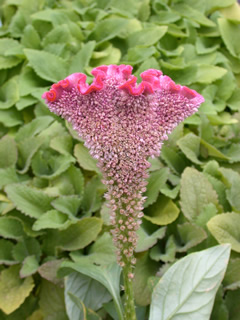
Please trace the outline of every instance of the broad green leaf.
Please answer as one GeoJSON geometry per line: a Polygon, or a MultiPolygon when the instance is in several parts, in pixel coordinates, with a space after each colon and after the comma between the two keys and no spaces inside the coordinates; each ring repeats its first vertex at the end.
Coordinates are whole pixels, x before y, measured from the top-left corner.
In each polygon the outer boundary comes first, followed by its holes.
{"type": "Polygon", "coordinates": [[[178,252],[184,252],[200,243],[207,238],[207,234],[204,229],[194,224],[187,222],[177,226],[179,235],[180,235],[181,240],[181,244],[182,246],[178,248],[177,249],[178,252]]]}
{"type": "Polygon", "coordinates": [[[85,44],[84,45],[80,51],[72,58],[69,68],[69,73],[84,72],[86,66],[87,67],[88,66],[95,46],[95,41],[90,41],[85,44]]]}
{"type": "Polygon", "coordinates": [[[18,165],[19,169],[18,172],[22,174],[27,172],[30,166],[32,158],[38,150],[42,144],[42,139],[41,139],[38,137],[31,137],[29,138],[24,138],[26,139],[20,141],[17,143],[19,156],[18,159],[18,165]]]}
{"type": "Polygon", "coordinates": [[[1,86],[0,91],[0,109],[3,110],[8,109],[14,105],[19,99],[19,91],[18,84],[16,78],[12,78],[6,82],[1,86]]]}
{"type": "Polygon", "coordinates": [[[231,163],[235,162],[239,162],[240,160],[240,146],[239,144],[235,144],[233,142],[230,146],[230,148],[224,151],[224,154],[229,158],[231,163]]]}
{"type": "Polygon", "coordinates": [[[189,168],[191,167],[185,169],[181,179],[180,202],[182,211],[188,220],[193,221],[197,219],[204,207],[210,203],[212,203],[218,206],[218,198],[216,192],[210,183],[204,175],[204,174],[200,172],[193,168],[189,168]]]}
{"type": "Polygon", "coordinates": [[[149,277],[154,276],[158,269],[158,264],[150,259],[148,255],[148,252],[144,253],[137,261],[134,273],[135,273],[133,284],[134,297],[137,304],[141,306],[146,306],[150,303],[151,299],[151,290],[149,286],[148,288],[148,281],[149,277]]]}
{"type": "Polygon", "coordinates": [[[9,314],[16,310],[24,301],[28,297],[34,286],[34,283],[32,277],[28,277],[24,279],[19,279],[19,265],[15,265],[17,266],[12,266],[2,271],[0,277],[0,309],[2,309],[4,313],[9,314]]]}
{"type": "Polygon", "coordinates": [[[38,117],[34,119],[30,122],[21,127],[18,131],[16,135],[16,141],[20,142],[25,139],[28,138],[32,137],[38,134],[44,130],[44,129],[48,128],[53,121],[54,120],[52,117],[48,116],[41,116],[43,117],[38,117]]]}
{"type": "Polygon", "coordinates": [[[101,265],[110,264],[116,261],[116,249],[114,245],[113,244],[111,235],[107,232],[104,233],[98,238],[89,249],[88,255],[79,255],[78,252],[72,252],[71,254],[71,258],[77,263],[79,260],[80,262],[84,260],[93,263],[101,265]]]}
{"type": "Polygon", "coordinates": [[[62,286],[56,285],[46,280],[43,280],[41,284],[40,291],[41,289],[40,294],[39,305],[44,315],[44,318],[51,320],[69,320],[66,313],[66,310],[64,302],[64,290],[62,286]]]}
{"type": "Polygon", "coordinates": [[[129,64],[135,65],[146,60],[156,53],[156,48],[153,46],[147,47],[140,46],[132,48],[129,49],[126,57],[125,58],[129,64]]]}
{"type": "Polygon", "coordinates": [[[64,214],[56,210],[50,210],[40,216],[40,218],[32,225],[33,230],[38,231],[44,229],[60,229],[58,230],[65,229],[69,224],[67,215],[64,214]]]}
{"type": "Polygon", "coordinates": [[[41,47],[41,40],[39,35],[37,31],[33,26],[33,25],[30,24],[25,27],[24,32],[21,39],[21,42],[24,46],[26,48],[36,49],[40,49],[41,47]]]}
{"type": "Polygon", "coordinates": [[[76,144],[74,148],[74,155],[76,158],[79,164],[83,169],[91,171],[96,171],[94,172],[99,173],[99,170],[97,166],[96,167],[97,161],[94,159],[93,159],[89,153],[88,149],[83,145],[81,144],[76,144]]]}
{"type": "Polygon", "coordinates": [[[17,263],[14,259],[12,254],[12,250],[14,246],[14,244],[10,241],[4,239],[0,239],[0,264],[4,264],[9,265],[17,263]]]}
{"type": "Polygon", "coordinates": [[[175,259],[177,248],[173,235],[172,235],[168,237],[164,251],[162,251],[159,245],[157,245],[150,250],[150,258],[156,261],[160,261],[160,260],[166,263],[169,262],[173,262],[175,259]]]}
{"type": "Polygon", "coordinates": [[[77,214],[79,210],[80,206],[82,200],[80,196],[75,195],[72,195],[68,196],[62,196],[52,201],[52,205],[55,209],[60,211],[61,212],[66,214],[71,218],[75,217],[77,214]]]}
{"type": "Polygon", "coordinates": [[[237,259],[230,259],[227,270],[225,276],[223,280],[223,284],[226,289],[232,290],[232,289],[234,290],[240,287],[240,258],[235,258],[237,259]]]}
{"type": "Polygon", "coordinates": [[[20,220],[13,217],[4,216],[0,217],[0,236],[2,236],[4,238],[17,240],[23,238],[25,235],[23,228],[23,226],[20,220]]]}
{"type": "Polygon", "coordinates": [[[199,314],[204,319],[209,319],[213,305],[215,296],[222,280],[226,269],[230,253],[230,245],[221,245],[206,250],[191,254],[175,263],[163,276],[154,289],[152,297],[149,320],[160,320],[187,318],[191,317],[192,320],[199,319],[199,314]]]}
{"type": "Polygon", "coordinates": [[[68,68],[66,61],[59,57],[50,53],[44,51],[29,49],[25,49],[24,51],[28,59],[31,66],[39,77],[43,79],[47,80],[51,82],[57,82],[62,79],[63,79],[68,75],[67,72],[67,66],[68,68]]]}
{"type": "Polygon", "coordinates": [[[136,247],[135,251],[138,252],[146,251],[157,243],[158,239],[162,239],[165,235],[166,231],[166,227],[160,228],[151,234],[150,235],[144,227],[139,227],[141,228],[137,231],[138,239],[137,247],[136,247]]]}
{"type": "Polygon", "coordinates": [[[71,225],[66,229],[58,232],[58,247],[64,250],[70,251],[75,250],[81,249],[85,247],[95,240],[102,228],[102,220],[96,217],[91,217],[93,218],[84,218],[75,223],[71,225]]]}
{"type": "Polygon", "coordinates": [[[225,44],[230,53],[235,57],[240,57],[240,50],[239,35],[239,31],[240,29],[239,24],[234,23],[224,18],[218,18],[218,23],[220,31],[223,41],[225,44]]]}
{"type": "Polygon", "coordinates": [[[103,185],[99,176],[95,176],[86,184],[83,197],[81,206],[85,213],[89,214],[98,210],[101,208],[102,201],[103,201],[102,197],[104,193],[105,189],[106,190],[104,185],[103,185]]]}
{"type": "Polygon", "coordinates": [[[88,40],[94,40],[98,42],[103,42],[111,39],[115,37],[120,34],[122,30],[127,26],[128,21],[127,19],[119,18],[110,18],[101,21],[97,23],[95,27],[88,37],[88,40]]]}
{"type": "Polygon", "coordinates": [[[14,204],[18,210],[29,216],[33,218],[39,218],[42,214],[51,209],[51,202],[53,198],[49,196],[41,190],[36,189],[22,184],[14,184],[8,185],[5,189],[7,194],[10,199],[14,204]]]}
{"type": "Polygon", "coordinates": [[[202,164],[202,160],[201,162],[198,158],[199,154],[200,142],[200,138],[192,133],[189,133],[182,138],[177,141],[177,143],[179,147],[189,160],[196,164],[202,164]]]}
{"type": "Polygon", "coordinates": [[[217,215],[212,218],[208,221],[207,226],[212,235],[214,236],[219,243],[230,243],[232,247],[232,251],[233,250],[240,253],[240,214],[233,212],[229,213],[225,213],[217,215]]]}
{"type": "Polygon", "coordinates": [[[182,173],[182,172],[187,165],[187,163],[185,159],[173,149],[168,147],[164,145],[162,148],[161,153],[161,157],[174,172],[178,173],[182,173]]]}
{"type": "Polygon", "coordinates": [[[34,255],[39,261],[41,254],[42,254],[40,245],[38,241],[34,238],[24,238],[23,240],[18,242],[14,247],[12,251],[13,256],[15,260],[19,262],[23,262],[28,256],[32,256],[34,255]]]}
{"type": "Polygon", "coordinates": [[[51,260],[44,263],[38,268],[38,272],[41,276],[43,278],[55,284],[63,284],[61,279],[57,277],[57,271],[59,268],[63,260],[59,260],[61,259],[57,260],[51,260]]]}
{"type": "Polygon", "coordinates": [[[8,69],[13,67],[17,65],[21,62],[21,59],[17,57],[11,56],[0,56],[0,70],[8,69]]]}
{"type": "Polygon", "coordinates": [[[45,48],[48,44],[57,43],[67,43],[71,41],[71,37],[72,38],[68,27],[67,24],[62,24],[58,26],[57,26],[50,31],[44,38],[42,41],[43,48],[44,46],[45,48]]]}
{"type": "Polygon", "coordinates": [[[33,70],[33,69],[28,66],[27,66],[25,67],[24,67],[19,77],[19,88],[20,96],[25,96],[32,93],[33,92],[38,88],[45,87],[47,91],[47,82],[43,80],[39,77],[36,74],[33,70]]]}
{"type": "Polygon", "coordinates": [[[156,202],[159,192],[160,191],[162,187],[164,187],[166,182],[168,178],[169,173],[169,169],[167,168],[162,168],[159,170],[155,171],[151,173],[149,178],[148,179],[147,191],[145,192],[144,196],[148,197],[147,198],[144,204],[144,206],[145,208],[154,203],[155,202],[156,202]]]}
{"type": "Polygon", "coordinates": [[[240,202],[239,191],[239,187],[240,179],[235,179],[232,183],[231,188],[226,191],[227,197],[227,198],[233,209],[234,210],[238,212],[240,212],[240,202]]]}
{"type": "Polygon", "coordinates": [[[194,82],[202,83],[206,84],[210,84],[215,81],[222,78],[227,72],[227,70],[221,67],[210,65],[203,65],[203,64],[198,67],[195,80],[194,78],[193,81],[194,82]]]}
{"type": "Polygon", "coordinates": [[[128,46],[130,47],[134,47],[140,45],[149,46],[153,45],[159,41],[164,35],[167,31],[167,26],[157,26],[150,28],[146,28],[143,30],[132,33],[131,33],[127,39],[128,46]]]}
{"type": "Polygon", "coordinates": [[[4,125],[5,127],[10,128],[19,125],[23,123],[22,116],[13,106],[12,108],[5,110],[0,110],[0,123],[4,125]]]}
{"type": "Polygon", "coordinates": [[[18,110],[20,111],[36,103],[37,101],[38,100],[31,96],[24,96],[26,97],[21,97],[20,99],[16,104],[17,111],[18,110]]]}
{"type": "Polygon", "coordinates": [[[210,0],[212,1],[207,1],[206,4],[206,12],[208,13],[218,9],[223,8],[230,6],[235,3],[235,0],[222,0],[221,2],[217,0],[210,0]]]}
{"type": "Polygon", "coordinates": [[[64,135],[54,137],[50,142],[50,147],[55,150],[59,152],[59,153],[64,155],[68,155],[72,153],[72,138],[71,136],[67,134],[62,134],[64,135]]]}
{"type": "Polygon", "coordinates": [[[66,273],[69,273],[69,270],[73,270],[92,278],[99,282],[108,289],[109,293],[112,295],[116,309],[118,314],[119,320],[123,320],[123,308],[119,293],[120,277],[121,272],[121,268],[116,263],[105,266],[101,266],[93,264],[88,262],[82,261],[83,262],[78,261],[77,263],[71,262],[63,262],[59,271],[59,275],[63,277],[66,273]]]}
{"type": "Polygon", "coordinates": [[[232,110],[236,111],[240,110],[240,88],[235,88],[235,89],[232,95],[228,101],[227,100],[227,104],[232,110]]]}
{"type": "Polygon", "coordinates": [[[20,271],[20,277],[23,278],[29,277],[31,275],[37,272],[38,268],[38,262],[35,256],[33,254],[32,256],[25,257],[27,258],[23,261],[23,264],[20,271]]]}
{"type": "Polygon", "coordinates": [[[11,136],[9,136],[7,135],[0,139],[0,168],[7,168],[11,167],[15,165],[17,161],[17,149],[15,141],[11,136]]]}
{"type": "Polygon", "coordinates": [[[172,200],[162,195],[158,197],[157,202],[150,206],[145,210],[145,213],[144,218],[154,224],[161,225],[166,225],[171,223],[176,220],[180,212],[179,208],[174,204],[172,200]]]}
{"type": "Polygon", "coordinates": [[[32,160],[31,166],[34,174],[35,176],[47,179],[51,179],[55,178],[67,170],[74,161],[75,159],[70,155],[60,155],[53,153],[48,152],[40,149],[34,156],[32,160]]]}
{"type": "Polygon", "coordinates": [[[103,305],[103,303],[107,303],[111,300],[111,296],[106,288],[102,284],[88,276],[85,275],[78,272],[72,272],[65,280],[65,302],[67,313],[70,319],[79,319],[81,314],[77,306],[71,298],[70,294],[75,296],[77,298],[82,301],[87,308],[91,308],[92,310],[96,310],[100,309],[103,305]]]}
{"type": "Polygon", "coordinates": [[[226,298],[226,304],[228,308],[229,312],[229,319],[234,320],[238,320],[240,311],[240,307],[238,302],[240,298],[240,289],[233,291],[229,290],[227,293],[226,298]]]}

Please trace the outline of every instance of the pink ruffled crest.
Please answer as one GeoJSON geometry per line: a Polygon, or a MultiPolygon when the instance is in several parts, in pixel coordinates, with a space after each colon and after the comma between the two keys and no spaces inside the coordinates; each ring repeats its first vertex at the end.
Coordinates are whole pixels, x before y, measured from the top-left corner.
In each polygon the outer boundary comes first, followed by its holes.
{"type": "Polygon", "coordinates": [[[120,83],[117,87],[119,90],[123,90],[132,96],[149,95],[154,94],[155,91],[167,91],[173,94],[178,94],[190,99],[196,98],[202,103],[205,99],[195,91],[184,86],[177,85],[170,77],[164,76],[160,70],[150,69],[141,73],[142,82],[137,85],[137,78],[132,73],[132,66],[128,65],[110,65],[108,66],[104,65],[94,68],[91,73],[94,77],[92,84],[86,83],[87,76],[82,73],[75,73],[70,75],[66,78],[53,85],[49,91],[44,93],[42,97],[48,102],[55,102],[60,98],[63,91],[69,91],[75,88],[81,95],[85,95],[102,90],[112,80],[115,84],[120,83]]]}

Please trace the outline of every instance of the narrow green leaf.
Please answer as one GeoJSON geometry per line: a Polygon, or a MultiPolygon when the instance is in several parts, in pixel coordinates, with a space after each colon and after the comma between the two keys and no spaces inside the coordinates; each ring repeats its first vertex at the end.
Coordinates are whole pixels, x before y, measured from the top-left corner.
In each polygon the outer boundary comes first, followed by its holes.
{"type": "Polygon", "coordinates": [[[206,250],[191,254],[175,263],[163,276],[154,289],[151,303],[149,320],[156,320],[179,319],[179,317],[191,318],[192,320],[199,319],[200,314],[203,319],[209,319],[213,305],[215,296],[222,280],[226,269],[230,253],[230,245],[221,245],[206,250]],[[166,287],[168,289],[166,295],[166,287]]]}

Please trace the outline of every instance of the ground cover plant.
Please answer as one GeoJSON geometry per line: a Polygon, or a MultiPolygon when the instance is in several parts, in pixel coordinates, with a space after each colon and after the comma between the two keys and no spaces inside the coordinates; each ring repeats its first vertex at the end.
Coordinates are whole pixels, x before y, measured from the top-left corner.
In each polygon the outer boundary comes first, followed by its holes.
{"type": "MultiPolygon", "coordinates": [[[[106,191],[99,169],[80,139],[69,124],[48,111],[41,96],[52,84],[75,72],[85,72],[91,82],[91,70],[96,66],[114,64],[131,64],[136,77],[149,68],[161,70],[177,83],[188,86],[200,93],[205,99],[198,112],[176,128],[163,146],[160,157],[148,160],[152,163],[145,197],[143,223],[138,232],[139,239],[136,250],[135,276],[132,282],[138,320],[181,319],[175,310],[177,305],[184,319],[191,316],[195,319],[239,320],[240,278],[240,207],[239,196],[240,174],[240,112],[240,38],[239,34],[240,8],[235,1],[176,1],[31,1],[10,0],[1,2],[0,57],[0,211],[0,319],[52,319],[122,319],[116,313],[124,301],[124,291],[119,292],[121,268],[115,263],[115,251],[109,234],[110,226],[109,209],[103,196],[106,191]],[[181,290],[176,294],[176,282],[182,280],[181,271],[188,264],[194,266],[201,284],[209,278],[213,267],[216,275],[214,290],[210,290],[206,301],[198,298],[186,279],[184,291],[188,293],[195,308],[182,310],[174,299],[181,296],[181,290]],[[225,270],[229,245],[215,246],[229,242],[232,249],[228,267],[221,285],[222,275],[225,270]],[[169,288],[167,298],[163,290],[169,288]]],[[[194,271],[189,278],[196,276],[194,271]]]]}

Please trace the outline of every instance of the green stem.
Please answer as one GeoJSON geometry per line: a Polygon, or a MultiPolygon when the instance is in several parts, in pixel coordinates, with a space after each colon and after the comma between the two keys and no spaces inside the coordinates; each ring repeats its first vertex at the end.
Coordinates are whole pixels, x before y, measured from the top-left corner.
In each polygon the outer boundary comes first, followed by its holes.
{"type": "Polygon", "coordinates": [[[133,280],[129,278],[129,274],[131,274],[133,270],[131,265],[128,264],[123,267],[123,272],[124,286],[125,294],[124,313],[124,320],[135,320],[137,319],[136,316],[134,300],[133,289],[132,282],[133,280]]]}

